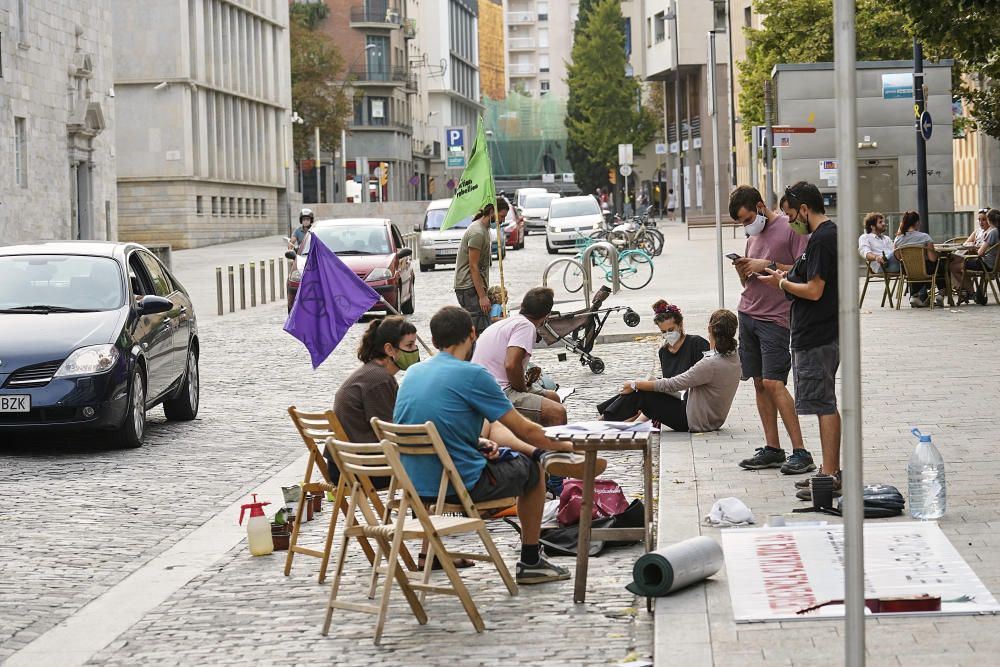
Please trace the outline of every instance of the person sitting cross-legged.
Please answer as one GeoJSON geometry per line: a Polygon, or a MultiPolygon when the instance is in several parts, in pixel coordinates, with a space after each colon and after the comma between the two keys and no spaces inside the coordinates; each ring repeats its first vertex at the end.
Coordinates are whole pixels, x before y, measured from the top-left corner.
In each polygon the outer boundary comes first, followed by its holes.
{"type": "MultiPolygon", "coordinates": [[[[506,396],[520,413],[529,419],[544,426],[562,425],[567,423],[567,414],[555,391],[530,388],[527,367],[537,336],[537,330],[551,312],[554,300],[553,290],[546,287],[537,287],[528,291],[523,298],[518,314],[493,324],[480,335],[471,361],[482,366],[494,377],[506,396]]],[[[541,369],[532,369],[535,379],[541,373],[541,369]]]]}
{"type": "MultiPolygon", "coordinates": [[[[573,457],[571,443],[549,440],[539,425],[526,419],[515,409],[492,376],[481,366],[469,362],[477,336],[469,312],[450,305],[438,311],[430,321],[433,344],[440,351],[433,358],[410,367],[400,387],[394,413],[394,422],[402,424],[434,423],[474,503],[517,496],[517,511],[521,524],[521,554],[516,567],[517,584],[533,584],[570,578],[569,571],[548,561],[541,551],[539,541],[545,490],[542,468],[553,469],[548,463],[555,458],[573,457]],[[516,456],[501,456],[496,442],[483,439],[492,422],[498,422],[524,444],[516,450],[516,456]]],[[[420,497],[436,498],[442,472],[441,463],[435,456],[403,456],[403,463],[420,497]]],[[[582,472],[582,456],[579,461],[553,473],[579,476],[582,472]]],[[[606,461],[598,460],[598,475],[606,466],[606,461]]]]}

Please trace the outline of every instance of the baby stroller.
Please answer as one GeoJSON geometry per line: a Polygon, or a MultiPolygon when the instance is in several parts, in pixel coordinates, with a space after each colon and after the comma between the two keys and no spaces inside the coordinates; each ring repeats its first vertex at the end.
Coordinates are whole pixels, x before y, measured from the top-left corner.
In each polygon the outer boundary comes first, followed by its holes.
{"type": "MultiPolygon", "coordinates": [[[[587,365],[594,374],[602,374],[606,368],[603,360],[590,354],[595,342],[610,314],[625,310],[624,321],[628,327],[636,327],[640,322],[640,315],[628,306],[617,306],[603,309],[599,306],[612,294],[610,288],[602,286],[595,295],[589,308],[567,313],[552,312],[548,319],[538,329],[541,339],[551,346],[560,342],[572,353],[579,356],[581,365],[587,365]]],[[[565,354],[560,354],[560,360],[565,360],[565,354]]]]}

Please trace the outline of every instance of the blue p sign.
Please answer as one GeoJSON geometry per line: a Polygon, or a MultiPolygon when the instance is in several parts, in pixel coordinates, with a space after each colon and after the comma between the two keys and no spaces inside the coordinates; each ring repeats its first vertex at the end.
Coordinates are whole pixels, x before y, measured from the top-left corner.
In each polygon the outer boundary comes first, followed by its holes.
{"type": "Polygon", "coordinates": [[[455,127],[446,129],[446,144],[448,148],[453,148],[464,149],[464,128],[455,127]]]}

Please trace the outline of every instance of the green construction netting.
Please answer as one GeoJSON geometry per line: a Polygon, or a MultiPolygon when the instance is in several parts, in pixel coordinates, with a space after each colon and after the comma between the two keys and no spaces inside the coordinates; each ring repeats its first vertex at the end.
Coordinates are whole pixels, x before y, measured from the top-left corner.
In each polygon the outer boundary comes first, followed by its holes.
{"type": "Polygon", "coordinates": [[[566,143],[567,135],[564,123],[566,112],[566,101],[551,95],[533,97],[511,92],[504,100],[484,99],[485,110],[484,118],[493,169],[495,176],[529,178],[544,173],[565,173],[573,171],[566,156],[566,143]]]}

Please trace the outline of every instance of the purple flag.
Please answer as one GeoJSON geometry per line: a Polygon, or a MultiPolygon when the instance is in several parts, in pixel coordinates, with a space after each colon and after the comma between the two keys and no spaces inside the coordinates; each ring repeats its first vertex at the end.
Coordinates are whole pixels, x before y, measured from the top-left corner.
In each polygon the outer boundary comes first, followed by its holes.
{"type": "Polygon", "coordinates": [[[324,361],[340,342],[350,327],[354,324],[380,300],[379,294],[364,282],[313,234],[309,252],[293,307],[283,329],[302,342],[309,351],[314,369],[324,361]]]}

